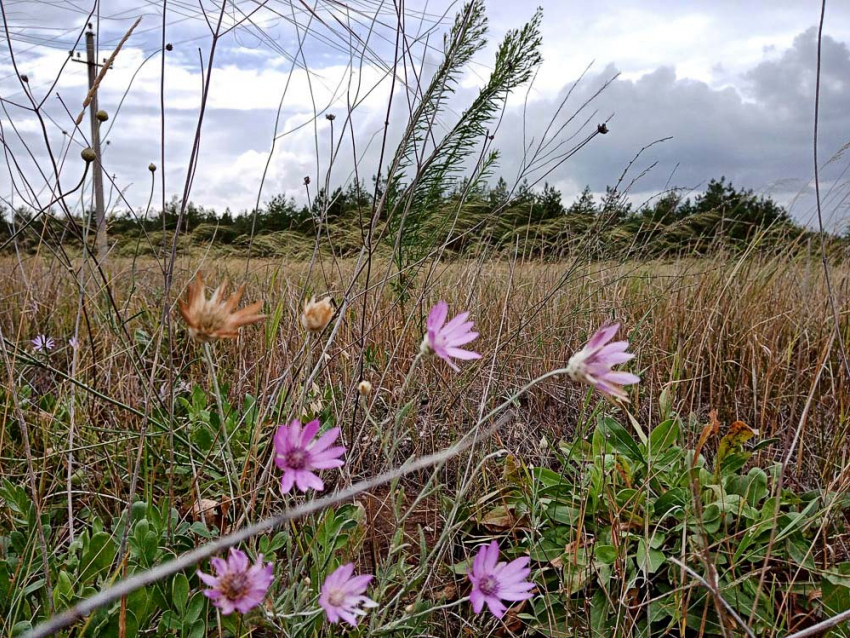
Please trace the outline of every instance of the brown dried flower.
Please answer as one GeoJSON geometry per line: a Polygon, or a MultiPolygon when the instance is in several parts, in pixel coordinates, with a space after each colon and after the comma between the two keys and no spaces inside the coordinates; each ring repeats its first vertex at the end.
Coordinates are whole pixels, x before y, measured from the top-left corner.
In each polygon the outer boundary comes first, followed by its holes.
{"type": "Polygon", "coordinates": [[[323,331],[331,320],[334,313],[334,309],[329,296],[317,302],[313,296],[310,301],[305,304],[301,319],[302,325],[311,333],[317,334],[323,331]]]}
{"type": "Polygon", "coordinates": [[[258,314],[262,307],[262,300],[252,303],[240,310],[236,310],[245,288],[245,283],[226,301],[222,301],[227,282],[222,283],[213,293],[209,300],[206,299],[204,281],[199,272],[187,289],[186,301],[178,300],[179,311],[188,326],[190,337],[203,342],[208,342],[220,339],[231,339],[236,338],[241,327],[259,322],[265,319],[265,315],[258,314]]]}

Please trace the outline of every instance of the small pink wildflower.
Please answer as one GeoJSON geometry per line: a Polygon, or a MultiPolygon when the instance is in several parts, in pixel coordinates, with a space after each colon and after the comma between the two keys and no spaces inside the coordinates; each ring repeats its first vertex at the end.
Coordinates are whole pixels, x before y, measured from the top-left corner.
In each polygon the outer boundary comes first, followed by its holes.
{"type": "Polygon", "coordinates": [[[232,547],[228,559],[213,558],[209,561],[217,573],[213,576],[199,571],[197,573],[202,582],[211,587],[203,592],[224,615],[228,615],[234,611],[244,613],[261,604],[273,579],[273,566],[271,562],[263,565],[263,556],[259,555],[257,563],[251,566],[248,557],[245,553],[232,547]]]}
{"type": "Polygon", "coordinates": [[[78,341],[77,337],[73,336],[68,340],[68,345],[73,349],[77,349],[79,345],[79,341],[78,341]]]}
{"type": "Polygon", "coordinates": [[[529,557],[517,558],[509,563],[497,562],[499,557],[499,544],[494,540],[488,545],[481,546],[474,560],[472,568],[467,575],[473,586],[470,596],[470,601],[476,614],[481,612],[485,603],[496,618],[502,618],[507,608],[502,601],[522,601],[533,597],[531,590],[536,585],[526,580],[531,571],[528,567],[529,557]]]}
{"type": "Polygon", "coordinates": [[[467,320],[469,311],[462,312],[447,323],[448,304],[441,300],[430,311],[426,322],[427,332],[421,344],[421,352],[428,354],[435,354],[447,362],[453,370],[460,371],[452,359],[469,360],[482,358],[479,353],[458,348],[474,340],[480,335],[476,332],[472,332],[473,322],[467,320]]]}
{"type": "Polygon", "coordinates": [[[281,486],[283,494],[288,493],[295,484],[301,492],[305,492],[310,488],[320,491],[324,490],[324,482],[312,471],[341,467],[345,463],[340,457],[345,453],[345,447],[341,446],[330,447],[339,436],[341,430],[337,427],[329,430],[317,439],[313,440],[321,426],[318,419],[311,421],[303,427],[298,419],[291,421],[290,426],[282,425],[278,428],[273,440],[276,452],[275,462],[283,471],[281,486]]]}
{"type": "Polygon", "coordinates": [[[639,383],[640,378],[632,373],[611,370],[614,365],[624,363],[634,358],[634,354],[625,352],[630,343],[626,340],[609,343],[619,329],[620,324],[612,324],[599,329],[585,346],[571,357],[566,368],[568,376],[575,381],[588,384],[604,394],[625,401],[629,401],[622,386],[639,383]]]}
{"type": "Polygon", "coordinates": [[[55,340],[51,337],[47,336],[43,334],[38,335],[30,342],[33,346],[33,350],[39,352],[52,350],[55,346],[55,340]]]}
{"type": "Polygon", "coordinates": [[[367,614],[360,607],[372,608],[379,606],[376,602],[363,595],[373,577],[372,575],[353,576],[354,566],[352,562],[339,567],[327,577],[323,583],[319,599],[319,605],[323,608],[330,623],[337,623],[341,619],[353,626],[357,626],[357,617],[367,614]]]}

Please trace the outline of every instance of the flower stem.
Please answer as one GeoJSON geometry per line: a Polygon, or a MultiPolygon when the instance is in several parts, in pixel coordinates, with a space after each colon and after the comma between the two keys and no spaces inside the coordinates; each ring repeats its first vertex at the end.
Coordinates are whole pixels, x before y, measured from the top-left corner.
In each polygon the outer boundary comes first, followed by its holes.
{"type": "Polygon", "coordinates": [[[405,378],[398,398],[403,398],[410,381],[412,377],[412,374],[423,355],[422,349],[420,349],[411,364],[407,374],[405,378]]]}

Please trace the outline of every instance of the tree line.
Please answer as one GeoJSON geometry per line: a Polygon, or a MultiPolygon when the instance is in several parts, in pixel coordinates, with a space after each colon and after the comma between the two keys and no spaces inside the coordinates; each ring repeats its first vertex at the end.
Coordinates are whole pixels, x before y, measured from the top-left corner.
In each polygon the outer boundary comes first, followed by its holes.
{"type": "MultiPolygon", "coordinates": [[[[417,218],[416,241],[445,248],[444,255],[471,256],[486,250],[497,253],[521,251],[526,257],[563,259],[580,250],[603,257],[626,254],[639,256],[704,255],[721,248],[743,249],[755,241],[767,250],[783,249],[809,240],[811,232],[794,221],[787,210],[768,197],[734,186],[723,177],[711,180],[704,191],[693,195],[670,190],[639,204],[611,186],[598,198],[588,188],[566,205],[559,189],[547,183],[537,190],[524,181],[512,190],[502,177],[493,185],[462,180],[446,191],[428,215],[417,218]]],[[[371,188],[361,181],[327,192],[321,189],[304,204],[279,194],[257,209],[233,213],[229,208],[222,212],[189,202],[183,212],[180,233],[183,245],[213,246],[239,251],[249,248],[256,256],[297,255],[311,250],[316,240],[342,257],[360,250],[367,229],[373,226],[388,250],[401,243],[395,239],[414,232],[405,223],[403,206],[391,206],[392,196],[384,197],[387,185],[373,178],[371,188]],[[376,210],[382,211],[381,219],[372,220],[376,210]]],[[[85,230],[91,215],[68,218],[53,211],[39,215],[22,208],[12,214],[5,209],[0,230],[0,244],[7,250],[33,250],[41,241],[80,245],[84,237],[94,239],[92,229],[85,230]]],[[[158,252],[173,238],[180,216],[181,202],[174,197],[162,211],[126,211],[114,213],[109,220],[109,237],[118,253],[158,252]]]]}

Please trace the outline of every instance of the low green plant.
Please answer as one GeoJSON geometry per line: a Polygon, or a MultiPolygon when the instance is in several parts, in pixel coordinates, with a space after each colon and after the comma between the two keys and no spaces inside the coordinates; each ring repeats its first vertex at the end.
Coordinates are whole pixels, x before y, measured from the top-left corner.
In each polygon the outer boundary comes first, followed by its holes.
{"type": "MultiPolygon", "coordinates": [[[[672,413],[647,436],[633,434],[611,417],[600,415],[590,436],[556,446],[554,469],[519,466],[512,456],[505,467],[506,488],[499,493],[500,503],[486,512],[479,522],[492,531],[509,530],[526,538],[518,553],[528,552],[539,567],[535,579],[542,594],[520,609],[519,617],[542,636],[664,635],[724,636],[722,622],[730,635],[745,635],[724,604],[750,624],[755,635],[782,634],[850,607],[850,563],[840,563],[827,539],[840,528],[840,512],[850,505],[846,496],[829,490],[777,489],[782,464],[748,465],[752,454],[773,442],[765,439],[745,450],[745,443],[755,432],[737,421],[721,439],[711,463],[697,450],[683,445],[685,424],[672,413]],[[716,595],[705,585],[716,582],[716,595]],[[810,592],[823,592],[820,600],[810,592]]],[[[704,440],[717,431],[706,427],[704,440]]]]}

